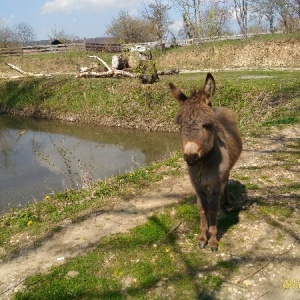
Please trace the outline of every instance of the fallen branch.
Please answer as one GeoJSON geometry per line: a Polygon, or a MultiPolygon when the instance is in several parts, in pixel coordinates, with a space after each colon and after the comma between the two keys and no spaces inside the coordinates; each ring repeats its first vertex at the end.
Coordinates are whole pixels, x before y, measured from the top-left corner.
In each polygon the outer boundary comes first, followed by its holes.
{"type": "Polygon", "coordinates": [[[270,260],[254,272],[247,276],[237,281],[237,283],[241,283],[246,280],[255,275],[261,271],[265,268],[272,262],[276,259],[277,259],[282,256],[286,254],[292,250],[295,244],[299,243],[299,242],[297,239],[292,246],[287,250],[284,252],[277,255],[271,260],[270,260]]]}
{"type": "Polygon", "coordinates": [[[42,77],[51,77],[54,75],[48,74],[37,74],[29,72],[27,72],[12,64],[8,63],[5,64],[7,65],[12,69],[20,73],[25,76],[42,77]]]}
{"type": "Polygon", "coordinates": [[[74,77],[79,78],[95,78],[104,77],[102,78],[109,77],[114,77],[123,76],[128,77],[135,78],[139,76],[139,74],[134,74],[129,72],[118,70],[112,69],[112,70],[104,72],[87,71],[81,72],[74,77]]]}
{"type": "Polygon", "coordinates": [[[177,69],[173,69],[175,70],[167,70],[157,71],[157,75],[172,75],[179,74],[180,71],[177,69]]]}
{"type": "Polygon", "coordinates": [[[180,226],[181,224],[181,220],[179,223],[175,225],[169,230],[167,234],[169,235],[176,231],[180,226]]]}
{"type": "Polygon", "coordinates": [[[102,62],[102,64],[109,70],[107,71],[112,71],[112,69],[108,66],[106,62],[99,57],[97,56],[88,56],[88,57],[97,59],[98,60],[101,62],[102,62]]]}
{"type": "Polygon", "coordinates": [[[11,69],[15,70],[23,75],[28,76],[34,76],[34,74],[30,72],[26,72],[22,70],[16,66],[12,64],[8,63],[6,63],[11,69]]]}
{"type": "MultiPolygon", "coordinates": [[[[87,68],[89,67],[81,67],[79,73],[74,77],[79,78],[98,78],[103,77],[101,78],[112,77],[121,77],[121,76],[133,78],[140,78],[142,81],[142,83],[154,83],[152,82],[148,82],[150,81],[146,78],[145,82],[143,82],[144,78],[147,77],[145,74],[136,73],[132,73],[124,70],[119,70],[115,68],[108,66],[108,65],[104,60],[97,56],[88,56],[89,58],[93,58],[99,60],[104,66],[107,71],[97,70],[96,71],[94,67],[87,68]]],[[[155,74],[156,76],[159,75],[171,75],[178,74],[180,70],[166,70],[164,71],[160,71],[155,74]]]]}
{"type": "Polygon", "coordinates": [[[88,56],[88,57],[97,59],[98,60],[103,64],[108,71],[100,72],[95,71],[91,71],[91,69],[87,68],[82,69],[85,70],[80,72],[74,77],[79,78],[86,78],[113,77],[125,76],[126,77],[135,78],[140,76],[140,74],[136,74],[121,70],[119,70],[112,68],[107,65],[107,63],[97,56],[88,56]]]}

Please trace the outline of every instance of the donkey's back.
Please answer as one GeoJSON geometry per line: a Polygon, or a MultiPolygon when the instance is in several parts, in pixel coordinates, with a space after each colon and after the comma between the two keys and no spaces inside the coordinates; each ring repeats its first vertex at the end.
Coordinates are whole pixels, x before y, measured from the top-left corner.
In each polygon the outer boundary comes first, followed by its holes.
{"type": "Polygon", "coordinates": [[[241,153],[242,149],[242,141],[238,129],[237,119],[235,113],[230,109],[223,107],[214,107],[213,110],[215,115],[217,126],[221,127],[217,133],[222,140],[222,142],[226,145],[225,150],[228,154],[228,160],[229,171],[233,166],[238,159],[241,153]]]}

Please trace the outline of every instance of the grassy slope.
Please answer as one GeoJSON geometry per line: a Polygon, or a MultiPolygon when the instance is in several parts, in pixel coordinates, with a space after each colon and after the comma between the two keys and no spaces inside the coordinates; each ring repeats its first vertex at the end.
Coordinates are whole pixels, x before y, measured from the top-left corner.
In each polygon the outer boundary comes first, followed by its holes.
{"type": "MultiPolygon", "coordinates": [[[[142,85],[136,80],[128,79],[75,79],[74,75],[77,71],[79,66],[88,66],[92,63],[98,62],[88,57],[87,53],[77,52],[71,52],[62,54],[45,54],[28,56],[0,57],[0,73],[11,72],[5,63],[9,62],[18,66],[26,71],[50,73],[57,72],[67,74],[71,72],[73,75],[61,75],[51,79],[32,78],[0,81],[0,112],[10,112],[30,116],[69,120],[80,122],[154,130],[165,130],[170,131],[177,130],[172,120],[177,108],[177,103],[171,98],[167,84],[171,81],[188,93],[193,89],[201,87],[205,74],[181,74],[177,76],[162,76],[159,82],[153,85],[142,85]]],[[[250,75],[269,75],[273,78],[254,80],[240,78],[245,75],[249,75],[247,71],[214,73],[217,83],[216,104],[229,106],[235,109],[239,114],[241,127],[245,127],[255,120],[261,122],[272,122],[274,118],[285,118],[284,113],[279,107],[285,102],[289,106],[287,113],[294,111],[292,106],[298,105],[293,100],[299,96],[297,85],[299,71],[274,72],[265,70],[257,72],[253,71],[250,75]]],[[[211,49],[218,48],[221,55],[219,60],[223,61],[232,55],[236,55],[236,49],[249,49],[243,55],[249,56],[260,45],[284,45],[288,44],[292,47],[286,52],[291,56],[295,51],[293,47],[299,43],[299,35],[268,35],[244,41],[226,41],[211,43],[205,43],[200,46],[182,47],[168,50],[166,54],[153,53],[157,60],[157,69],[184,68],[186,64],[189,69],[218,68],[219,61],[215,61],[215,65],[210,61],[211,49]]],[[[101,57],[110,65],[112,54],[100,53],[101,57]]],[[[259,50],[257,51],[267,58],[273,59],[272,51],[266,52],[259,50]]],[[[288,57],[281,57],[288,63],[288,57]]],[[[256,67],[254,64],[248,67],[256,67]]]]}
{"type": "MultiPolygon", "coordinates": [[[[166,298],[176,295],[177,299],[195,298],[200,289],[204,298],[209,297],[210,291],[218,288],[222,282],[221,278],[236,268],[235,264],[219,261],[219,275],[204,271],[207,258],[201,251],[194,255],[197,246],[195,242],[186,254],[178,251],[175,241],[175,235],[166,233],[180,221],[188,224],[189,231],[186,242],[190,243],[198,230],[198,215],[194,205],[183,204],[176,207],[175,218],[171,217],[168,211],[161,215],[152,216],[147,224],[137,227],[128,234],[114,236],[99,242],[97,250],[83,257],[79,257],[52,271],[47,275],[38,275],[31,277],[26,281],[27,291],[17,294],[16,299],[97,299],[125,299],[132,296],[136,299],[155,298],[161,299],[151,287],[167,278],[172,281],[173,289],[166,298]],[[69,270],[78,270],[80,275],[71,280],[66,275],[69,270]],[[124,289],[124,277],[131,281],[131,288],[124,289]],[[196,279],[195,274],[201,269],[205,275],[196,279]],[[144,294],[149,287],[149,294],[144,294]]],[[[75,79],[71,77],[59,77],[51,80],[33,79],[0,82],[1,100],[1,107],[8,106],[23,110],[25,108],[43,111],[49,116],[49,109],[53,115],[76,115],[84,109],[88,118],[80,121],[100,123],[100,119],[106,119],[113,124],[117,119],[119,123],[143,128],[143,119],[150,116],[153,123],[168,126],[169,130],[174,130],[173,119],[178,104],[169,97],[167,82],[172,81],[184,91],[189,91],[202,84],[205,75],[193,74],[185,74],[174,77],[163,77],[159,83],[149,86],[141,86],[136,82],[125,79],[119,80],[93,80],[75,79]]],[[[214,100],[216,105],[225,105],[231,107],[238,113],[242,130],[259,133],[261,125],[280,124],[291,124],[299,121],[300,91],[298,85],[299,71],[240,71],[238,72],[221,72],[215,73],[218,89],[214,100]],[[241,79],[245,76],[267,75],[271,77],[256,79],[241,79]]],[[[114,195],[126,196],[126,191],[138,190],[160,179],[163,174],[179,175],[181,170],[176,157],[148,168],[139,170],[132,174],[123,175],[121,179],[117,177],[105,182],[98,183],[89,190],[61,194],[5,216],[1,220],[1,234],[0,245],[8,251],[16,249],[8,243],[12,236],[23,232],[37,239],[45,234],[45,227],[48,233],[60,229],[56,224],[65,218],[74,217],[83,211],[106,203],[114,195]],[[86,198],[93,201],[81,201],[86,198]]],[[[233,213],[227,220],[229,228],[237,219],[233,213]]]]}
{"type": "MultiPolygon", "coordinates": [[[[188,94],[192,89],[201,87],[206,74],[182,74],[175,76],[162,76],[160,81],[153,85],[141,85],[137,80],[125,79],[78,79],[68,76],[59,76],[52,79],[20,79],[12,81],[0,81],[0,92],[2,96],[0,100],[0,109],[7,111],[12,111],[31,116],[75,120],[79,122],[129,127],[150,130],[167,130],[172,131],[176,130],[173,119],[177,109],[177,103],[172,99],[167,84],[171,81],[188,94]]],[[[215,105],[222,105],[231,107],[239,114],[240,124],[243,128],[255,122],[271,122],[280,118],[295,118],[297,102],[299,95],[298,85],[299,71],[241,71],[236,72],[220,72],[214,73],[217,84],[217,90],[215,100],[215,105]],[[241,78],[248,76],[270,76],[270,77],[257,79],[253,78],[245,79],[241,78]]]]}

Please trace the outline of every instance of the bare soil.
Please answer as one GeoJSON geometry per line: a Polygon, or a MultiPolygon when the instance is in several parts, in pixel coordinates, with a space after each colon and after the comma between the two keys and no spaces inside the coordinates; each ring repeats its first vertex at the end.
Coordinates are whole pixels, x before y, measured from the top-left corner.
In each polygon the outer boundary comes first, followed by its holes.
{"type": "MultiPolygon", "coordinates": [[[[232,171],[232,179],[237,180],[242,177],[249,178],[251,185],[257,185],[258,189],[248,189],[243,196],[245,201],[248,205],[247,209],[238,211],[238,223],[222,234],[218,253],[212,253],[208,248],[198,251],[205,251],[210,262],[206,269],[218,276],[217,262],[221,259],[234,262],[239,266],[238,271],[231,273],[227,278],[223,278],[222,286],[214,295],[215,299],[286,299],[293,300],[300,299],[300,249],[299,240],[300,226],[299,222],[300,216],[299,190],[287,190],[286,185],[290,182],[299,182],[300,163],[299,158],[299,147],[300,125],[294,125],[280,130],[276,129],[261,137],[244,137],[244,150],[240,159],[232,171]],[[291,209],[292,213],[286,219],[283,215],[269,214],[265,215],[260,212],[261,206],[258,199],[276,205],[280,203],[291,209]]],[[[99,240],[104,236],[127,231],[131,228],[146,221],[149,216],[155,212],[177,203],[193,193],[188,176],[184,174],[181,178],[166,177],[142,195],[126,202],[121,199],[114,199],[112,206],[92,213],[85,220],[75,223],[66,219],[62,230],[30,249],[25,249],[16,257],[0,265],[0,299],[9,299],[14,292],[22,288],[22,283],[26,277],[37,272],[47,272],[51,267],[62,264],[69,258],[90,251],[99,240]]],[[[184,239],[184,226],[179,226],[177,232],[180,239],[184,239]]],[[[206,270],[200,270],[195,276],[202,277],[206,270]]],[[[184,242],[180,247],[188,247],[184,242]]]]}

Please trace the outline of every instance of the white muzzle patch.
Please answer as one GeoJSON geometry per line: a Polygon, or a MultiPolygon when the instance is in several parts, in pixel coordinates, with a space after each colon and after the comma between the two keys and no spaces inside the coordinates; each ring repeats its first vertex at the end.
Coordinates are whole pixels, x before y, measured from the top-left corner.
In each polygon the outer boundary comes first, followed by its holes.
{"type": "Polygon", "coordinates": [[[187,142],[189,143],[186,143],[183,150],[185,155],[197,154],[199,149],[199,147],[196,143],[192,142],[187,142]]]}

